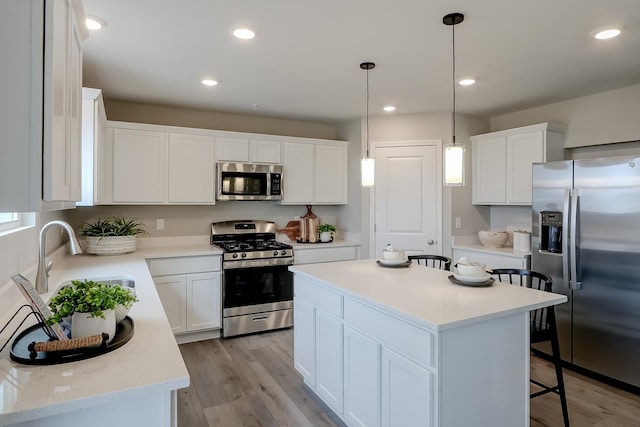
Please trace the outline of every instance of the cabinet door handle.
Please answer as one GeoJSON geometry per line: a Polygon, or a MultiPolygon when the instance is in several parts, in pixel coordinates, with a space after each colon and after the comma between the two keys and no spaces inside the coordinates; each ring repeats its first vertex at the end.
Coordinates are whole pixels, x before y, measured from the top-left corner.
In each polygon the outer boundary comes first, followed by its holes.
{"type": "Polygon", "coordinates": [[[429,239],[427,242],[428,245],[434,245],[436,243],[433,239],[429,239]]]}

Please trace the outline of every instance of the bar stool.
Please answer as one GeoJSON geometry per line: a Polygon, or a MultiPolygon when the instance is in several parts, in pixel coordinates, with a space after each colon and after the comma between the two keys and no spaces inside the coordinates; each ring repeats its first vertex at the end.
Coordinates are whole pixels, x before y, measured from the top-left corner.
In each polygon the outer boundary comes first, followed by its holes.
{"type": "MultiPolygon", "coordinates": [[[[569,427],[569,421],[567,404],[561,364],[559,345],[556,326],[554,306],[550,306],[530,311],[530,344],[550,341],[552,350],[552,360],[554,364],[557,382],[556,386],[549,386],[531,378],[530,382],[543,390],[530,394],[531,399],[551,392],[559,394],[565,427],[569,427]]],[[[493,269],[491,274],[496,277],[498,281],[544,291],[551,292],[552,288],[552,280],[551,276],[535,271],[522,269],[493,269]]]]}
{"type": "Polygon", "coordinates": [[[449,271],[451,264],[452,260],[446,256],[436,255],[428,255],[411,255],[407,258],[413,262],[415,261],[418,265],[423,265],[425,266],[449,271]]]}

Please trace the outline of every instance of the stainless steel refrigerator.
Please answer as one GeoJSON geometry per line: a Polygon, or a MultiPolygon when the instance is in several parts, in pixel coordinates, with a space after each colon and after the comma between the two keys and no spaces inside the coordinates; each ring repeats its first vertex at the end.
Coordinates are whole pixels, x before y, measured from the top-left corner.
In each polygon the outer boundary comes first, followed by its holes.
{"type": "Polygon", "coordinates": [[[640,157],[613,157],[608,158],[553,162],[533,165],[532,244],[532,269],[550,274],[553,279],[553,291],[568,295],[568,303],[556,307],[556,312],[562,359],[574,365],[640,388],[640,157]]]}

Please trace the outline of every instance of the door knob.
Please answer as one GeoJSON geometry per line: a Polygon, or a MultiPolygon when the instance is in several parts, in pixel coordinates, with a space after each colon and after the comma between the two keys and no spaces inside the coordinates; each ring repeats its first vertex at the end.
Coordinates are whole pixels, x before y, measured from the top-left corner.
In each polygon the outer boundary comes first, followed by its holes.
{"type": "Polygon", "coordinates": [[[434,245],[435,243],[435,241],[431,239],[427,241],[428,245],[434,245]]]}

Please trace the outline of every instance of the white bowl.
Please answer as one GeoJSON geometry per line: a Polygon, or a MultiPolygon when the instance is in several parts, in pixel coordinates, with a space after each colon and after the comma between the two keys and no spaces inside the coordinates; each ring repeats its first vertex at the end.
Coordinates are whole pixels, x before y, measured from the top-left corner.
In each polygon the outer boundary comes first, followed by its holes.
{"type": "Polygon", "coordinates": [[[477,262],[473,262],[468,264],[463,264],[459,263],[456,265],[457,271],[460,276],[471,277],[483,277],[487,274],[485,270],[486,266],[485,264],[477,262]]]}
{"type": "Polygon", "coordinates": [[[486,247],[495,248],[499,248],[505,245],[509,238],[509,233],[505,231],[490,231],[482,230],[478,233],[481,243],[486,247]]]}

